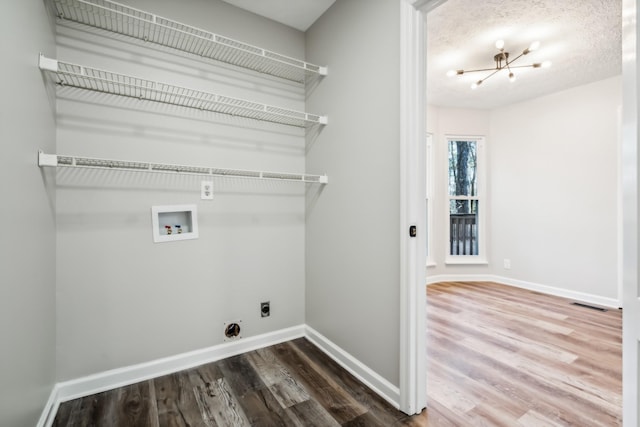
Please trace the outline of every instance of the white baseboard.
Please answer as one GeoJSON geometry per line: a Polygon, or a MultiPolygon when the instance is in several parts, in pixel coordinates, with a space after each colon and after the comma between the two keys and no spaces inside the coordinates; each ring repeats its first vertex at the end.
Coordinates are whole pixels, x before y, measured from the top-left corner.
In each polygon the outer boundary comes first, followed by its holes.
{"type": "Polygon", "coordinates": [[[620,302],[614,298],[609,298],[591,294],[554,287],[510,278],[496,275],[487,275],[461,274],[459,275],[436,275],[427,277],[427,285],[439,282],[448,281],[489,281],[538,292],[561,297],[578,301],[607,307],[616,308],[621,307],[620,302]]]}
{"type": "Polygon", "coordinates": [[[587,303],[614,308],[622,307],[616,298],[609,298],[591,294],[554,287],[539,284],[520,280],[497,276],[494,276],[494,281],[512,286],[535,291],[587,303]]]}
{"type": "Polygon", "coordinates": [[[427,286],[431,284],[442,282],[471,281],[495,281],[496,276],[485,274],[441,274],[439,275],[427,275],[427,286]]]}
{"type": "Polygon", "coordinates": [[[53,422],[55,414],[60,403],[82,397],[180,371],[254,350],[305,336],[305,324],[239,340],[152,361],[126,367],[111,370],[56,384],[39,422],[37,427],[50,427],[53,422]]]}
{"type": "Polygon", "coordinates": [[[397,409],[399,408],[400,394],[399,388],[395,386],[374,371],[321,334],[310,327],[306,325],[306,338],[310,341],[350,373],[397,409]]]}
{"type": "Polygon", "coordinates": [[[53,388],[48,400],[44,408],[36,426],[38,427],[51,426],[53,422],[58,409],[60,403],[57,383],[53,388]]]}

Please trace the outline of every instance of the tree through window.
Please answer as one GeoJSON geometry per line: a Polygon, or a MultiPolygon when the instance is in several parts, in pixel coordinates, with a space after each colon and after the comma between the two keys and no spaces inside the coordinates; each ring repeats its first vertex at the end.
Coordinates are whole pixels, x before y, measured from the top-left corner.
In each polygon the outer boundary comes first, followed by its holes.
{"type": "Polygon", "coordinates": [[[479,141],[470,139],[448,139],[448,185],[449,207],[449,255],[479,255],[479,225],[478,210],[480,202],[478,187],[478,149],[479,141]]]}

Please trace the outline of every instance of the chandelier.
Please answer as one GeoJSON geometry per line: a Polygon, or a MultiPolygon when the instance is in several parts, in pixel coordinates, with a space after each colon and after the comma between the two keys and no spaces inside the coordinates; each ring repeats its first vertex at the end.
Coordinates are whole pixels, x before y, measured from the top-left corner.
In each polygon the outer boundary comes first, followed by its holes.
{"type": "Polygon", "coordinates": [[[485,77],[475,82],[471,86],[472,89],[476,89],[480,85],[486,80],[502,70],[508,71],[508,77],[511,82],[515,81],[516,78],[513,69],[520,68],[545,68],[550,66],[552,62],[548,61],[538,63],[534,63],[526,65],[511,65],[522,57],[538,49],[541,43],[535,40],[529,47],[525,49],[517,56],[510,60],[509,52],[504,50],[504,40],[498,40],[495,45],[499,52],[494,55],[495,66],[494,68],[490,68],[467,70],[451,70],[447,72],[447,76],[460,76],[467,73],[477,72],[492,71],[485,77]]]}

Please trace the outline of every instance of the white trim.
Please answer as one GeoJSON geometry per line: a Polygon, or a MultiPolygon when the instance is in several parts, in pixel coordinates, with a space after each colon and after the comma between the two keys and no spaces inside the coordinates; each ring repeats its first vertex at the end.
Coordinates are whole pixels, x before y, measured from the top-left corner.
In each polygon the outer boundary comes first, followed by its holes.
{"type": "Polygon", "coordinates": [[[615,298],[610,298],[592,294],[555,287],[496,275],[486,274],[460,274],[456,275],[438,275],[428,276],[427,285],[447,281],[458,282],[481,281],[494,282],[514,287],[535,291],[546,294],[588,303],[614,308],[619,308],[621,303],[615,298]]]}
{"type": "Polygon", "coordinates": [[[229,357],[305,336],[305,325],[296,326],[260,335],[176,355],[147,362],[111,370],[59,383],[55,385],[49,400],[40,420],[46,424],[38,424],[38,427],[50,427],[53,422],[54,415],[60,403],[112,389],[117,388],[213,362],[229,357]]]}
{"type": "Polygon", "coordinates": [[[425,192],[425,155],[424,151],[426,130],[426,87],[425,24],[423,15],[413,7],[409,0],[400,2],[400,129],[400,219],[399,223],[400,253],[400,324],[399,337],[400,345],[399,388],[400,392],[399,409],[408,414],[420,413],[426,405],[427,382],[426,373],[426,296],[424,291],[426,250],[426,218],[424,198],[425,192]],[[416,225],[418,230],[417,237],[409,237],[409,229],[410,225],[416,225]]]}
{"type": "Polygon", "coordinates": [[[427,240],[426,245],[427,249],[426,266],[435,266],[434,251],[434,241],[433,237],[434,233],[433,219],[434,213],[434,180],[435,176],[434,172],[435,164],[434,159],[433,134],[428,131],[426,139],[425,154],[424,158],[425,164],[425,184],[426,188],[425,195],[425,212],[427,219],[427,226],[426,230],[427,234],[427,240]]]}
{"type": "Polygon", "coordinates": [[[637,427],[640,423],[640,413],[638,398],[640,390],[640,331],[638,327],[640,320],[640,290],[638,270],[639,261],[638,240],[638,167],[639,163],[638,144],[638,75],[637,62],[639,45],[638,40],[637,17],[638,0],[622,0],[622,62],[623,88],[622,111],[622,197],[623,243],[622,255],[623,259],[623,334],[622,339],[623,369],[623,413],[623,427],[637,427]]]}
{"type": "Polygon", "coordinates": [[[485,135],[475,134],[448,133],[445,133],[444,138],[448,140],[455,140],[474,141],[479,142],[487,139],[485,135]]]}
{"type": "Polygon", "coordinates": [[[445,260],[445,265],[488,265],[488,260],[481,256],[469,255],[448,255],[445,260]]]}
{"type": "Polygon", "coordinates": [[[422,11],[424,13],[426,13],[434,9],[447,1],[448,0],[410,0],[415,8],[422,11]]]}
{"type": "Polygon", "coordinates": [[[598,305],[616,308],[620,308],[619,301],[615,298],[608,298],[597,295],[555,287],[519,280],[504,277],[496,276],[496,281],[512,286],[525,289],[536,291],[547,294],[570,299],[598,305]]]}
{"type": "Polygon", "coordinates": [[[60,404],[59,395],[59,388],[57,384],[54,386],[47,402],[35,427],[40,427],[51,426],[55,418],[58,408],[60,404]]]}
{"type": "Polygon", "coordinates": [[[622,106],[618,106],[618,136],[617,169],[618,173],[617,190],[617,272],[617,278],[618,298],[622,307],[624,291],[624,256],[624,219],[623,214],[624,210],[623,197],[623,188],[624,184],[623,177],[623,147],[622,128],[623,124],[622,113],[623,115],[622,106]]]}
{"type": "Polygon", "coordinates": [[[306,326],[306,338],[315,345],[337,363],[397,409],[399,408],[400,393],[400,389],[391,383],[327,338],[309,326],[306,326]]]}
{"type": "Polygon", "coordinates": [[[437,275],[429,275],[426,282],[427,286],[437,283],[442,282],[455,282],[478,281],[497,281],[495,276],[487,274],[482,275],[480,274],[439,274],[437,275]]]}

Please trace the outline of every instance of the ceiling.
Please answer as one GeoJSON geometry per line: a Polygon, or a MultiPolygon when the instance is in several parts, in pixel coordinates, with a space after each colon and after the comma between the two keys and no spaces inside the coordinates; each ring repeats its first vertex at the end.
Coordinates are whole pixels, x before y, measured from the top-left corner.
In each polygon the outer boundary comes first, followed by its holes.
{"type": "MultiPolygon", "coordinates": [[[[621,0],[448,0],[427,15],[428,89],[428,104],[446,107],[492,109],[621,74],[621,0]],[[514,58],[534,41],[541,41],[540,49],[521,58],[514,65],[551,61],[552,67],[543,69],[515,69],[516,79],[513,83],[509,81],[506,71],[500,71],[475,90],[470,89],[471,83],[485,77],[487,73],[472,73],[461,76],[447,77],[446,72],[451,69],[495,68],[493,56],[498,52],[494,43],[499,39],[505,40],[505,50],[514,58]]],[[[336,0],[224,0],[229,3],[305,32],[336,0]]]]}
{"type": "Polygon", "coordinates": [[[427,15],[428,46],[428,104],[449,107],[490,109],[522,101],[621,74],[621,0],[449,0],[427,15]],[[474,69],[496,67],[493,57],[498,51],[494,44],[499,38],[505,41],[505,50],[515,57],[536,40],[540,41],[540,48],[519,59],[514,65],[521,65],[549,60],[553,64],[548,68],[513,69],[516,79],[513,83],[509,81],[507,70],[500,71],[474,90],[470,88],[472,83],[485,77],[491,72],[472,73],[451,77],[445,76],[449,69],[474,69]]]}
{"type": "Polygon", "coordinates": [[[289,26],[304,32],[337,0],[222,0],[235,6],[289,26]]]}

